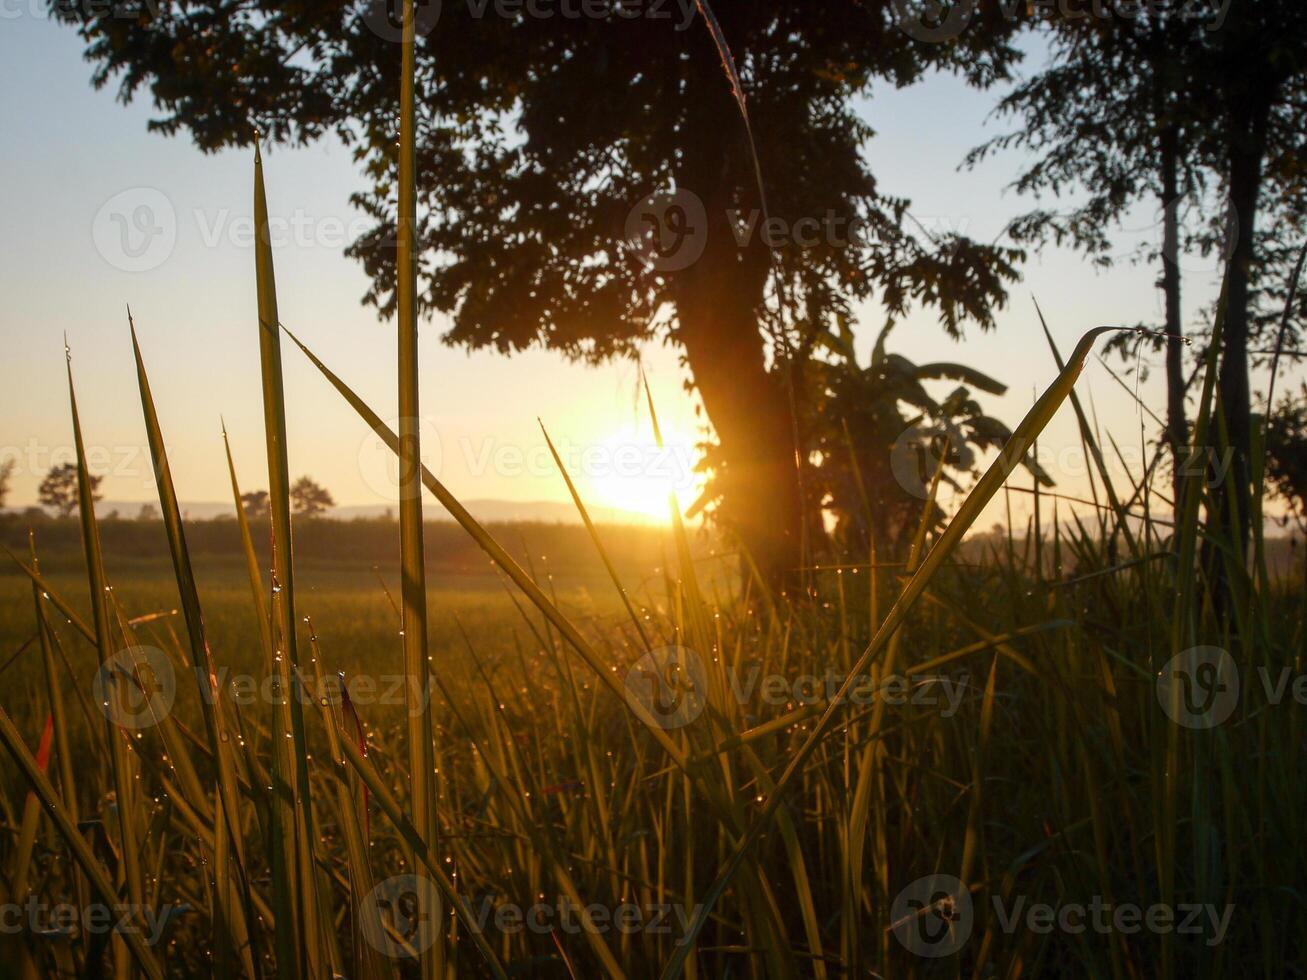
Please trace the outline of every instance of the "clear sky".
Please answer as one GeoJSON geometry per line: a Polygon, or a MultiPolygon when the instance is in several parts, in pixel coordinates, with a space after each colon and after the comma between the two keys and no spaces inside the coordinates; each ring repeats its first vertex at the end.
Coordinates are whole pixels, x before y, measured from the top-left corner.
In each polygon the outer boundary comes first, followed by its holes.
{"type": "MultiPolygon", "coordinates": [[[[77,34],[49,23],[25,1],[6,5],[0,20],[0,129],[5,133],[0,201],[5,218],[0,244],[0,454],[20,458],[10,506],[31,503],[44,470],[67,455],[71,441],[62,348],[67,333],[87,440],[111,501],[154,500],[127,330],[125,303],[135,315],[181,498],[192,502],[228,497],[219,418],[225,418],[245,487],[265,486],[250,218],[252,162],[248,150],[203,155],[185,138],[148,134],[149,104],[119,105],[112,90],[93,91],[77,34]],[[148,271],[125,271],[105,259],[121,231],[107,216],[124,193],[149,196],[175,215],[176,241],[148,271]]],[[[670,456],[654,457],[632,363],[586,368],[541,351],[509,358],[445,347],[440,320],[424,326],[421,342],[422,395],[429,455],[438,439],[440,475],[459,497],[563,501],[567,493],[543,453],[537,414],[580,472],[580,490],[599,505],[657,511],[663,490],[637,472],[682,473],[699,426],[674,350],[652,344],[644,354],[660,417],[675,446],[670,456]]],[[[343,255],[343,245],[364,223],[347,198],[362,182],[346,151],[330,140],[301,150],[274,149],[265,155],[270,214],[287,228],[275,252],[281,318],[385,417],[394,415],[395,329],[359,303],[367,285],[360,265],[343,255]]],[[[947,339],[930,315],[915,315],[895,329],[890,347],[916,360],[963,359],[1010,385],[1008,394],[984,404],[1012,426],[1055,372],[1030,297],[1036,295],[1064,351],[1089,327],[1161,318],[1154,269],[1128,266],[1097,273],[1074,254],[1051,249],[1029,261],[994,334],[972,329],[962,346],[947,339]]],[[[937,77],[908,91],[878,90],[860,109],[878,133],[866,151],[884,190],[913,199],[913,215],[989,240],[1030,203],[1003,190],[1020,160],[1001,156],[972,173],[956,169],[966,151],[1005,125],[986,121],[997,95],[971,91],[953,78],[937,77]]],[[[311,473],[344,505],[388,502],[386,467],[361,423],[295,349],[285,353],[292,476],[311,473]]],[[[1122,446],[1139,446],[1139,416],[1126,393],[1093,361],[1080,386],[1122,446]]],[[[1045,463],[1067,493],[1084,489],[1073,416],[1068,407],[1044,437],[1045,463]]],[[[1191,316],[1214,295],[1215,264],[1196,259],[1186,264],[1186,312],[1191,316]]],[[[1151,207],[1130,222],[1121,244],[1157,235],[1151,207]]],[[[873,305],[862,311],[859,346],[865,358],[882,318],[873,305]]],[[[1161,412],[1160,371],[1140,394],[1161,412]]]]}

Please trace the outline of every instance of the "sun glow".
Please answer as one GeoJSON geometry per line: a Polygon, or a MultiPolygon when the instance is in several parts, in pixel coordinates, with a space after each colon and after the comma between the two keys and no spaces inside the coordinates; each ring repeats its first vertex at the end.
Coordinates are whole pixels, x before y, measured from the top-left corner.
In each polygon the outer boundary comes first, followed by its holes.
{"type": "Polygon", "coordinates": [[[670,522],[669,495],[674,493],[683,513],[697,498],[703,482],[694,469],[700,455],[695,447],[695,438],[676,430],[663,429],[663,447],[659,446],[652,432],[638,430],[632,426],[614,432],[592,447],[581,465],[591,487],[591,495],[598,507],[627,512],[660,523],[670,522]]]}

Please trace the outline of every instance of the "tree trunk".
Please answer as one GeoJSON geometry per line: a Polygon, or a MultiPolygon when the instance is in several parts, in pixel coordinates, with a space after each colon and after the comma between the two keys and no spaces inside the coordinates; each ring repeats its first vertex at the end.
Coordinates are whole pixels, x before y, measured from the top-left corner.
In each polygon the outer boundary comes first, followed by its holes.
{"type": "Polygon", "coordinates": [[[709,229],[705,250],[699,261],[679,275],[676,283],[678,331],[696,385],[719,442],[723,461],[721,518],[735,533],[768,584],[783,589],[795,583],[801,562],[802,510],[799,497],[791,414],[783,383],[766,368],[764,339],[758,317],[763,298],[767,264],[747,255],[743,261],[729,229],[720,199],[712,194],[705,200],[709,229]]]}
{"type": "Polygon", "coordinates": [[[1178,529],[1183,502],[1184,478],[1186,471],[1188,431],[1185,409],[1185,386],[1183,370],[1181,287],[1178,216],[1179,210],[1178,171],[1179,158],[1178,132],[1174,125],[1164,128],[1160,142],[1161,157],[1162,203],[1164,209],[1162,285],[1165,303],[1165,331],[1168,337],[1166,352],[1167,414],[1167,437],[1171,449],[1173,469],[1172,489],[1174,518],[1178,529]]]}
{"type": "Polygon", "coordinates": [[[798,486],[793,420],[786,389],[776,372],[767,369],[765,339],[760,320],[771,259],[756,226],[747,241],[738,241],[728,213],[733,209],[750,210],[759,207],[751,157],[739,111],[714,56],[701,62],[710,74],[689,81],[685,106],[684,152],[677,168],[678,188],[698,196],[704,206],[706,235],[701,256],[686,269],[673,273],[672,289],[677,313],[676,340],[683,346],[693,378],[718,439],[723,466],[721,516],[769,585],[780,590],[797,584],[802,563],[803,513],[798,486]]]}
{"type": "Polygon", "coordinates": [[[1229,174],[1230,205],[1236,225],[1229,266],[1222,356],[1217,383],[1231,459],[1227,478],[1234,481],[1236,515],[1231,515],[1225,487],[1218,487],[1214,493],[1217,527],[1228,529],[1231,541],[1241,561],[1246,555],[1250,525],[1250,499],[1251,409],[1248,360],[1248,343],[1250,331],[1250,279],[1255,258],[1255,224],[1270,113],[1270,93],[1264,89],[1250,93],[1254,96],[1232,110],[1230,119],[1229,174]]]}

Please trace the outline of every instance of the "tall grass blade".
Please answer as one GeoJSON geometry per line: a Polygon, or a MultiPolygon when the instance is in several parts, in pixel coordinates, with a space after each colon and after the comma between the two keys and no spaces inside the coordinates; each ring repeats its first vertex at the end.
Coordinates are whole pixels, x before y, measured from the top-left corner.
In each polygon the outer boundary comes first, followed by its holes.
{"type": "Polygon", "coordinates": [[[95,631],[43,575],[35,565],[29,566],[11,552],[5,549],[10,558],[21,571],[26,574],[44,598],[48,599],[71,626],[92,646],[96,646],[97,642],[95,631]]]}
{"type": "MultiPolygon", "coordinates": [[[[438,832],[432,759],[433,728],[427,680],[429,667],[421,469],[417,286],[416,160],[415,107],[415,16],[413,0],[403,0],[403,16],[398,183],[397,250],[398,389],[399,397],[399,508],[401,547],[401,627],[404,669],[406,678],[411,820],[432,847],[436,846],[438,832]]],[[[432,949],[422,954],[422,976],[434,979],[441,972],[442,940],[438,937],[432,949]]],[[[423,867],[415,862],[414,872],[424,874],[423,867]]]]}
{"type": "MultiPolygon", "coordinates": [[[[35,616],[38,629],[38,638],[53,727],[54,748],[59,779],[59,787],[67,812],[75,825],[78,820],[78,783],[74,773],[74,763],[60,675],[54,659],[55,638],[43,604],[42,592],[37,584],[33,582],[32,589],[35,616]]],[[[74,887],[80,906],[85,907],[88,900],[86,881],[80,871],[74,871],[74,887]]],[[[29,551],[34,571],[39,569],[34,534],[29,531],[29,551]]]]}
{"type": "Polygon", "coordinates": [[[229,437],[224,423],[221,428],[236,516],[251,589],[252,601],[265,654],[265,669],[270,672],[273,668],[273,647],[269,616],[265,599],[263,581],[250,531],[248,517],[245,511],[232,455],[229,437]]]}
{"type": "Polygon", "coordinates": [[[278,697],[274,697],[272,735],[274,789],[272,807],[273,882],[278,966],[290,980],[313,977],[309,958],[317,956],[315,876],[311,855],[312,832],[302,704],[293,695],[294,676],[299,670],[290,510],[288,448],[275,279],[261,155],[256,138],[254,191],[255,253],[262,385],[272,538],[272,626],[278,697]]]}
{"type": "MultiPolygon", "coordinates": [[[[371,869],[366,832],[359,818],[358,801],[354,798],[344,758],[338,744],[340,728],[328,698],[319,698],[318,705],[327,739],[329,755],[337,776],[337,815],[348,860],[346,871],[349,880],[354,975],[363,980],[382,977],[393,979],[397,976],[394,961],[386,960],[368,939],[380,936],[383,927],[377,903],[365,900],[373,893],[374,879],[371,869]]],[[[325,691],[316,634],[310,625],[310,640],[316,690],[325,691]]]]}
{"type": "Polygon", "coordinates": [[[575,506],[610,578],[618,592],[626,610],[640,638],[642,646],[647,652],[651,647],[648,636],[632,603],[628,591],[623,585],[612,561],[574,483],[542,422],[539,422],[541,430],[556,465],[563,478],[575,506]]]}
{"type": "MultiPolygon", "coordinates": [[[[94,495],[86,460],[86,454],[72,377],[71,353],[66,350],[66,366],[77,463],[79,514],[88,577],[96,647],[106,679],[106,698],[124,697],[122,672],[116,665],[108,598],[109,586],[104,572],[98,525],[94,509],[94,495]]],[[[111,765],[115,791],[122,864],[129,900],[140,909],[145,902],[144,884],[139,855],[139,828],[136,822],[137,808],[136,766],[125,733],[111,720],[114,712],[106,710],[105,715],[105,732],[110,745],[111,765]]]]}

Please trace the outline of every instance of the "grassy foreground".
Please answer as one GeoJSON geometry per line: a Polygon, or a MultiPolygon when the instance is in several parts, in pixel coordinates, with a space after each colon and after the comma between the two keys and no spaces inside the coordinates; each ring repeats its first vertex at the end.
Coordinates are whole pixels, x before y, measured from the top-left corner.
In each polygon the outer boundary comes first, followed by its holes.
{"type": "MultiPolygon", "coordinates": [[[[1110,565],[1104,540],[1049,535],[1037,575],[1033,542],[988,540],[986,560],[942,569],[910,621],[868,673],[881,695],[857,698],[805,766],[787,803],[705,925],[685,969],[691,975],[1157,975],[1168,961],[1178,977],[1300,970],[1302,857],[1301,703],[1294,698],[1302,647],[1301,579],[1271,581],[1251,610],[1266,644],[1239,654],[1240,700],[1222,724],[1196,729],[1172,721],[1159,697],[1158,673],[1170,659],[1173,585],[1165,544],[1134,529],[1132,546],[1160,558],[1136,562],[1122,533],[1110,565]],[[1083,932],[1043,927],[1030,908],[1087,908],[1083,932]],[[1147,928],[1148,908],[1175,906],[1171,928],[1147,928]],[[1112,910],[1133,905],[1144,914],[1114,923],[1112,910]]],[[[639,701],[650,669],[658,679],[646,704],[662,718],[684,769],[633,719],[631,704],[599,683],[533,606],[513,598],[493,572],[429,575],[431,645],[438,667],[432,696],[440,833],[431,855],[472,915],[464,922],[444,896],[413,887],[411,850],[392,818],[406,809],[403,694],[386,691],[400,671],[397,613],[368,561],[305,560],[300,568],[302,640],[322,675],[376,678],[375,695],[307,706],[316,893],[324,925],[314,954],[341,976],[416,976],[417,954],[441,945],[447,975],[490,975],[467,933],[478,928],[509,975],[655,976],[677,950],[721,860],[751,821],[900,588],[905,570],[856,567],[816,574],[817,598],[783,606],[695,598],[693,583],[674,575],[633,588],[638,620],[631,620],[598,561],[553,575],[558,604],[639,701]],[[407,892],[358,907],[347,835],[364,829],[372,892],[388,880],[407,892]],[[361,745],[396,815],[349,769],[332,764],[332,731],[361,745]],[[365,935],[364,913],[377,914],[381,938],[365,935]],[[707,656],[661,652],[680,644],[707,656]]],[[[73,762],[67,787],[57,750],[45,760],[56,807],[70,810],[113,888],[113,909],[129,909],[109,737],[130,747],[132,822],[142,857],[144,951],[170,976],[224,975],[243,959],[256,975],[283,975],[273,954],[263,795],[271,705],[239,688],[241,674],[261,679],[263,654],[243,560],[234,554],[197,557],[196,574],[234,728],[241,828],[248,939],[223,936],[215,883],[217,798],[196,680],[186,661],[176,580],[160,555],[111,564],[122,637],[166,652],[176,680],[162,724],[137,725],[148,699],[131,690],[123,728],[97,710],[97,666],[81,556],[55,550],[45,564],[50,598],[34,606],[30,577],[16,570],[0,579],[6,651],[32,640],[40,607],[44,630],[4,671],[4,704],[34,755],[56,702],[73,762]]],[[[3,886],[23,928],[5,937],[15,977],[111,969],[121,937],[49,917],[88,887],[52,817],[28,803],[28,781],[10,766],[4,784],[3,886]],[[20,887],[41,900],[34,930],[20,887]]]]}

